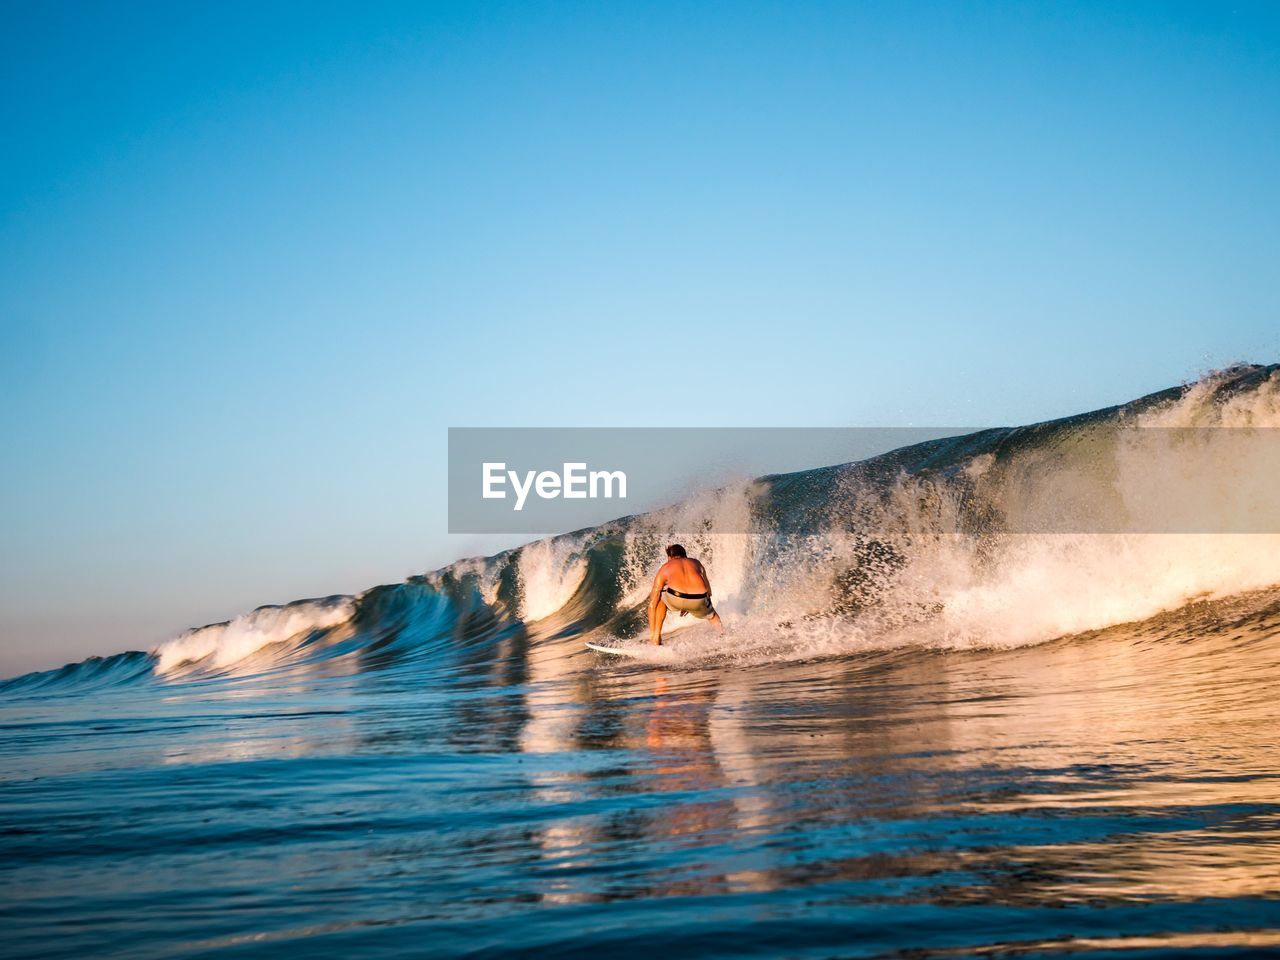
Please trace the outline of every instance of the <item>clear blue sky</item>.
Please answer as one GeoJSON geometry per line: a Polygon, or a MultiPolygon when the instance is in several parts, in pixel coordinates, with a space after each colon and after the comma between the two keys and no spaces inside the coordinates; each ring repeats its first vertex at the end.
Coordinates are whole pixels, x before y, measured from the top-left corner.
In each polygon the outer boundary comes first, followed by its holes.
{"type": "Polygon", "coordinates": [[[482,546],[445,535],[445,429],[451,425],[935,425],[1027,422],[1118,402],[1234,360],[1280,360],[1280,7],[1267,3],[743,3],[606,4],[244,3],[161,4],[9,2],[0,10],[0,324],[0,674],[156,643],[175,631],[268,603],[361,588],[433,567],[482,546]]]}

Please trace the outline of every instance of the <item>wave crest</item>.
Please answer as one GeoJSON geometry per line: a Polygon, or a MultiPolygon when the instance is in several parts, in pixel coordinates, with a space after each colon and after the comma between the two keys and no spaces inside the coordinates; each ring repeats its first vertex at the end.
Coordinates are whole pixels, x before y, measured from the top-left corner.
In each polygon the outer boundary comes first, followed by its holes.
{"type": "MultiPolygon", "coordinates": [[[[1280,365],[1234,367],[1124,405],[1030,427],[998,429],[908,447],[860,462],[761,478],[697,494],[668,508],[532,543],[488,558],[465,560],[401,584],[373,588],[356,597],[337,596],[257,609],[230,621],[193,629],[108,672],[114,677],[154,669],[167,680],[326,662],[368,671],[415,664],[446,670],[451,664],[582,655],[581,638],[628,638],[642,631],[650,579],[666,543],[679,539],[706,564],[735,649],[765,659],[837,654],[900,646],[1001,647],[1024,645],[1147,618],[1195,601],[1244,593],[1280,583],[1280,533],[1088,532],[1149,508],[1144,477],[1186,474],[1185,500],[1214,519],[1241,517],[1243,529],[1280,529],[1260,522],[1278,503],[1254,433],[1226,430],[1191,443],[1174,433],[1113,428],[1280,428],[1280,365]],[[1037,529],[1048,502],[1051,525],[1037,529]]],[[[675,632],[706,630],[705,626],[669,618],[675,632]]],[[[81,665],[70,679],[95,677],[95,667],[81,665]]]]}

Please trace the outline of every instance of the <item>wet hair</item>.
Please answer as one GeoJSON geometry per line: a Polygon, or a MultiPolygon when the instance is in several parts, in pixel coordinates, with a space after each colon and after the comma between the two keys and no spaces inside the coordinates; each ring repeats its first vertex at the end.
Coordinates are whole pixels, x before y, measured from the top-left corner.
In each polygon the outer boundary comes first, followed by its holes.
{"type": "Polygon", "coordinates": [[[688,557],[685,548],[679,544],[672,544],[666,547],[666,555],[669,557],[688,557]]]}

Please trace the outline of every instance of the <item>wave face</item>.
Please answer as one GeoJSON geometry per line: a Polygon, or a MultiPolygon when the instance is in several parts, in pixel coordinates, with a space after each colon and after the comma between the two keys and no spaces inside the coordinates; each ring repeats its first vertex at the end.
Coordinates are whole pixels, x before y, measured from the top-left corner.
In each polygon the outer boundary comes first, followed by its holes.
{"type": "Polygon", "coordinates": [[[351,595],[302,600],[189,631],[151,650],[98,658],[0,683],[0,884],[21,894],[0,903],[5,957],[662,956],[1258,956],[1280,950],[1280,757],[1274,739],[1280,724],[1280,544],[1272,533],[1115,532],[1117,516],[1147,521],[1152,472],[1185,479],[1198,512],[1263,527],[1273,491],[1253,487],[1248,429],[1209,449],[1209,469],[1191,470],[1182,427],[1280,427],[1280,370],[1243,366],[1106,411],[912,446],[866,461],[748,481],[670,506],[351,595]],[[631,638],[642,632],[648,584],[665,543],[677,538],[707,563],[728,633],[674,619],[672,640],[633,663],[586,652],[582,640],[631,638]],[[1136,443],[1115,425],[1173,428],[1136,443]]]}
{"type": "MultiPolygon", "coordinates": [[[[563,638],[625,639],[641,632],[649,582],[665,544],[679,539],[709,567],[720,612],[736,626],[731,638],[672,645],[694,659],[778,660],[900,647],[981,648],[1021,646],[1153,616],[1193,601],[1228,596],[1280,583],[1280,537],[1272,533],[1097,533],[1098,518],[1147,510],[1144,486],[1152,475],[1185,472],[1189,450],[1176,431],[1185,428],[1280,428],[1280,365],[1234,367],[1117,407],[1027,427],[998,429],[910,446],[869,460],[767,477],[700,494],[662,510],[535,542],[488,558],[464,560],[401,584],[376,587],[361,593],[259,608],[228,622],[193,629],[144,655],[124,655],[6,681],[2,689],[56,689],[74,685],[139,682],[150,675],[167,682],[311,668],[335,671],[417,663],[432,669],[462,648],[519,633],[527,643],[554,645],[563,638]],[[1127,444],[1117,425],[1158,428],[1145,435],[1168,440],[1127,444]],[[1037,509],[1054,503],[1053,529],[1036,534],[1037,509]]],[[[1232,463],[1250,455],[1240,443],[1199,455],[1212,469],[1190,489],[1195,508],[1228,529],[1274,529],[1270,484],[1248,501],[1232,463]],[[1267,516],[1253,519],[1249,503],[1267,516]]],[[[691,624],[667,621],[677,639],[691,624]]]]}

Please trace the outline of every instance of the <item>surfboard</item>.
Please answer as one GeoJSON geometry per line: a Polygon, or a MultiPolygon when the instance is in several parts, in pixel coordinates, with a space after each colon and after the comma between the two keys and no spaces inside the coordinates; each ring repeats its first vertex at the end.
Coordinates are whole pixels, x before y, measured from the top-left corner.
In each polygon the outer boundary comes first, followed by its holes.
{"type": "Polygon", "coordinates": [[[588,641],[584,643],[587,648],[597,652],[630,658],[637,658],[643,656],[645,652],[653,649],[652,645],[646,644],[641,645],[635,644],[624,646],[607,646],[588,641]]]}

